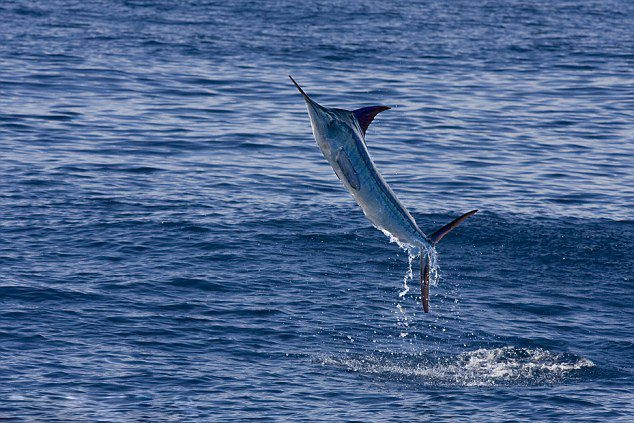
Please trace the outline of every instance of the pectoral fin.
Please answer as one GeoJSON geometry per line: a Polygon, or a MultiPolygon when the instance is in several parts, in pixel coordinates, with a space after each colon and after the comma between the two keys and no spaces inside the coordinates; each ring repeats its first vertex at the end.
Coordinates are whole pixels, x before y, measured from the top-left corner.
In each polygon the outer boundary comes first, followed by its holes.
{"type": "Polygon", "coordinates": [[[357,175],[348,157],[344,151],[340,150],[337,154],[335,159],[343,175],[350,186],[356,190],[359,190],[360,186],[359,180],[357,175]]]}

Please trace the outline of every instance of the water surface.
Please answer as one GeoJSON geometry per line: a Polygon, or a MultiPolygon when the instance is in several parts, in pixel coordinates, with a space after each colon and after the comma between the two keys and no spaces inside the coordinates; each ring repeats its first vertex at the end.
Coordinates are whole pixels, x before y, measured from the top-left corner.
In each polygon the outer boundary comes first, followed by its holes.
{"type": "Polygon", "coordinates": [[[634,9],[630,1],[430,1],[393,5],[378,1],[305,3],[121,1],[57,2],[6,1],[0,5],[0,358],[0,416],[19,421],[216,421],[220,419],[404,421],[429,418],[439,421],[631,421],[634,417],[633,341],[634,209],[634,9]],[[440,278],[431,291],[431,314],[421,313],[416,279],[409,279],[408,256],[368,223],[323,158],[313,140],[303,100],[287,78],[289,73],[322,105],[351,109],[383,103],[393,109],[378,116],[366,134],[369,150],[381,172],[425,232],[430,232],[470,209],[482,210],[438,245],[440,278]]]}

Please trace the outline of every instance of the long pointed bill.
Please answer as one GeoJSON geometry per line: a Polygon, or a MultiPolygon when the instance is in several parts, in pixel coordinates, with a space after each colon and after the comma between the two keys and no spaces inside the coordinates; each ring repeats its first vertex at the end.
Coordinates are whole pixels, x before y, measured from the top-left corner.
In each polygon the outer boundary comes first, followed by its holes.
{"type": "Polygon", "coordinates": [[[299,91],[305,99],[307,101],[311,103],[313,103],[312,99],[310,99],[310,98],[297,83],[289,74],[289,77],[299,91]]]}
{"type": "Polygon", "coordinates": [[[319,104],[308,96],[291,76],[289,74],[289,77],[304,98],[309,114],[311,120],[311,124],[314,128],[316,123],[322,120],[327,118],[327,109],[319,104]]]}

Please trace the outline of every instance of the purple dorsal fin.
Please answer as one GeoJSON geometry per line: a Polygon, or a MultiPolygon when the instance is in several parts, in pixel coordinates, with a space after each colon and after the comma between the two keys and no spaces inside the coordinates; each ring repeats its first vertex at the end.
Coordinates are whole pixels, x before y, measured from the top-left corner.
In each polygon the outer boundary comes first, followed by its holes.
{"type": "Polygon", "coordinates": [[[359,123],[361,129],[365,137],[366,130],[371,123],[377,114],[383,111],[390,109],[390,107],[386,106],[370,106],[354,110],[353,112],[359,123]]]}

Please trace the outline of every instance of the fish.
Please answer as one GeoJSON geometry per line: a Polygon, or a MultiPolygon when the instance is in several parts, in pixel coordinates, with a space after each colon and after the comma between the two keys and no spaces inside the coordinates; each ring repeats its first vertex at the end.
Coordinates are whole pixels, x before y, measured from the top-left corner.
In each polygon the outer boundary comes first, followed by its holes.
{"type": "Polygon", "coordinates": [[[377,169],[369,154],[366,141],[366,133],[369,126],[378,114],[391,108],[383,105],[364,107],[351,111],[343,109],[325,107],[310,98],[293,78],[289,77],[305,101],[309,116],[313,135],[324,157],[332,167],[336,175],[361,209],[366,217],[374,226],[420,259],[420,268],[419,277],[422,307],[425,313],[429,313],[429,276],[431,264],[431,254],[440,240],[467,218],[475,214],[478,210],[472,210],[460,216],[429,235],[425,234],[418,226],[415,220],[398,198],[377,169]]]}

